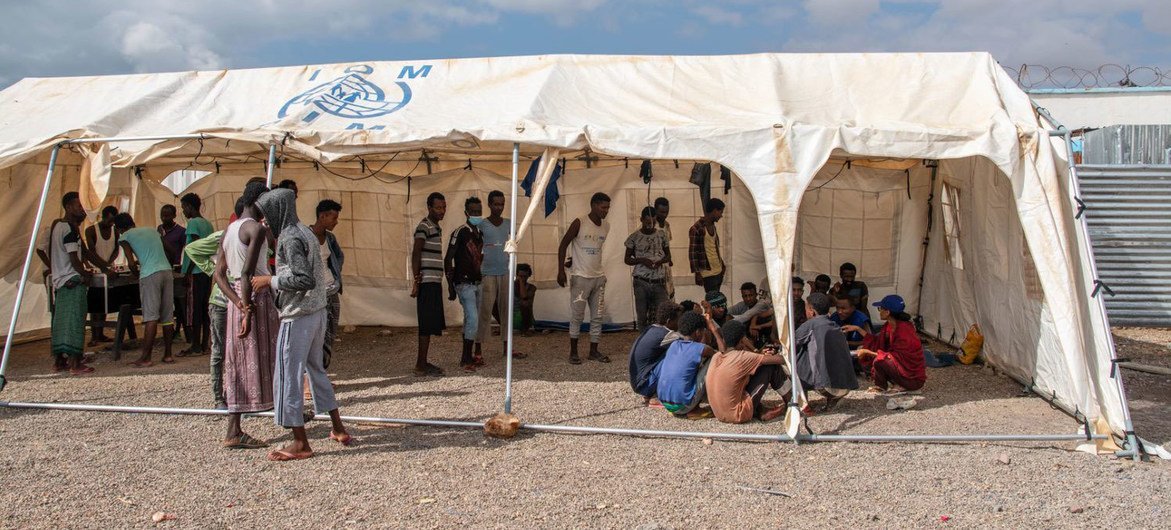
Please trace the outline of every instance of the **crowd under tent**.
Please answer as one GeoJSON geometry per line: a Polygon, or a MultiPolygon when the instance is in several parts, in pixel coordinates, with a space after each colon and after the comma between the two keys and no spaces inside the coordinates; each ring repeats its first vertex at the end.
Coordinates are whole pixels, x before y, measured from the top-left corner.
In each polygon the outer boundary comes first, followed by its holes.
{"type": "MultiPolygon", "coordinates": [[[[301,219],[310,219],[317,200],[332,197],[344,206],[337,234],[347,254],[343,324],[410,326],[416,321],[406,288],[411,231],[424,212],[427,193],[441,190],[448,199],[447,231],[461,223],[463,198],[497,189],[510,196],[532,167],[532,197],[514,200],[516,262],[532,263],[540,292],[536,312],[545,320],[567,320],[567,293],[554,285],[557,242],[571,220],[587,211],[590,194],[603,191],[613,198],[607,254],[607,321],[621,325],[634,320],[629,268],[622,263],[622,242],[637,226],[638,211],[659,195],[670,199],[677,299],[700,299],[686,263],[686,230],[702,212],[699,187],[688,180],[695,164],[712,164],[709,194],[728,203],[719,234],[730,273],[723,290],[735,301],[740,282],[763,282],[775,301],[787,300],[792,269],[809,280],[819,272],[836,276],[839,263],[853,261],[875,299],[887,293],[902,294],[928,334],[955,341],[975,322],[985,332],[987,360],[1083,422],[1087,437],[1113,436],[1134,456],[1138,451],[1099,294],[1068,154],[1068,133],[1034,104],[987,53],[767,55],[709,57],[551,56],[368,63],[78,78],[25,79],[0,93],[0,179],[9,190],[3,197],[3,238],[13,243],[0,250],[0,316],[11,317],[23,273],[36,283],[40,275],[27,271],[27,247],[39,201],[48,220],[58,215],[60,193],[75,189],[94,213],[107,203],[132,212],[142,225],[156,221],[159,204],[179,202],[175,191],[162,184],[181,180],[205,199],[204,214],[222,228],[246,179],[258,176],[298,181],[301,219]],[[643,180],[643,162],[649,161],[652,178],[643,180]],[[546,205],[550,188],[560,196],[546,205]]],[[[48,326],[44,288],[28,288],[13,329],[22,333],[48,326]]],[[[777,304],[783,344],[789,344],[788,307],[777,304]]],[[[798,419],[792,413],[784,425],[790,438],[797,434],[798,419]]],[[[459,310],[452,303],[448,317],[458,322],[459,310]]]]}

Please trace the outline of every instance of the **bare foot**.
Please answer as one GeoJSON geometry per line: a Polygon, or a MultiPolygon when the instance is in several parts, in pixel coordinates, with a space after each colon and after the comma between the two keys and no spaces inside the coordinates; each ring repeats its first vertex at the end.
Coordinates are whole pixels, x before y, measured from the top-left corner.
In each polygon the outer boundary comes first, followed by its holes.
{"type": "Polygon", "coordinates": [[[782,415],[786,407],[778,406],[767,410],[761,415],[761,421],[766,422],[771,421],[782,415]]]}

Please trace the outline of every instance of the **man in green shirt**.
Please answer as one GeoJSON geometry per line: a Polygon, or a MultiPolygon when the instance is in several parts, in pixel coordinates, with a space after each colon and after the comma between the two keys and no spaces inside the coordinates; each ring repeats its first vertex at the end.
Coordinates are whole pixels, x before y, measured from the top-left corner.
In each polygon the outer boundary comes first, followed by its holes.
{"type": "MultiPolygon", "coordinates": [[[[223,366],[226,336],[227,308],[227,301],[217,285],[213,282],[209,299],[210,355],[210,374],[212,391],[216,409],[227,410],[223,387],[223,366]]],[[[183,252],[185,260],[189,260],[201,272],[205,275],[213,274],[217,263],[222,257],[221,242],[224,231],[217,231],[186,245],[183,252]]]]}
{"type": "Polygon", "coordinates": [[[126,256],[131,271],[139,276],[139,287],[144,327],[142,356],[131,365],[140,368],[152,366],[151,356],[158,326],[162,324],[165,351],[162,359],[163,363],[174,363],[171,344],[174,331],[174,304],[173,291],[174,281],[170,262],[167,257],[159,231],[148,228],[137,228],[131,214],[121,213],[115,219],[115,226],[121,237],[120,244],[126,256]]]}
{"type": "MultiPolygon", "coordinates": [[[[189,356],[202,355],[208,343],[210,330],[208,307],[212,289],[211,276],[193,264],[191,258],[184,254],[181,264],[181,272],[184,276],[187,292],[186,301],[188,305],[186,313],[188,336],[190,347],[180,352],[178,356],[189,356]]],[[[200,215],[201,199],[196,193],[188,193],[180,199],[183,214],[187,221],[185,247],[210,235],[214,230],[213,225],[205,218],[200,215]]]]}

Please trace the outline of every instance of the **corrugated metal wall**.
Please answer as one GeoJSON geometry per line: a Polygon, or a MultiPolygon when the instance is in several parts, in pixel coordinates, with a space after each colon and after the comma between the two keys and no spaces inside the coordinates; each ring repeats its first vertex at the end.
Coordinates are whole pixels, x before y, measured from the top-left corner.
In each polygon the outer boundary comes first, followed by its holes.
{"type": "Polygon", "coordinates": [[[1087,131],[1082,136],[1082,156],[1081,163],[1095,165],[1156,165],[1171,164],[1171,125],[1118,125],[1087,131]]]}
{"type": "Polygon", "coordinates": [[[1151,166],[1123,165],[1087,165],[1077,166],[1082,198],[1088,208],[1086,214],[1100,279],[1113,289],[1115,296],[1104,295],[1108,314],[1113,325],[1171,326],[1171,165],[1151,166]]]}

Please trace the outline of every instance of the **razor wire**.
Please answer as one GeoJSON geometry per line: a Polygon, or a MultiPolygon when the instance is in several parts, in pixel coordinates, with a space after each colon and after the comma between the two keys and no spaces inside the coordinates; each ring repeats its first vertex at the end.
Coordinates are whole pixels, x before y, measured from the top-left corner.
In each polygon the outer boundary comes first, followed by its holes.
{"type": "Polygon", "coordinates": [[[1032,64],[1023,64],[1018,67],[1003,66],[1022,89],[1077,89],[1155,87],[1171,86],[1171,70],[1152,66],[1142,66],[1111,64],[1102,65],[1095,68],[1086,68],[1070,66],[1052,66],[1032,64]]]}

